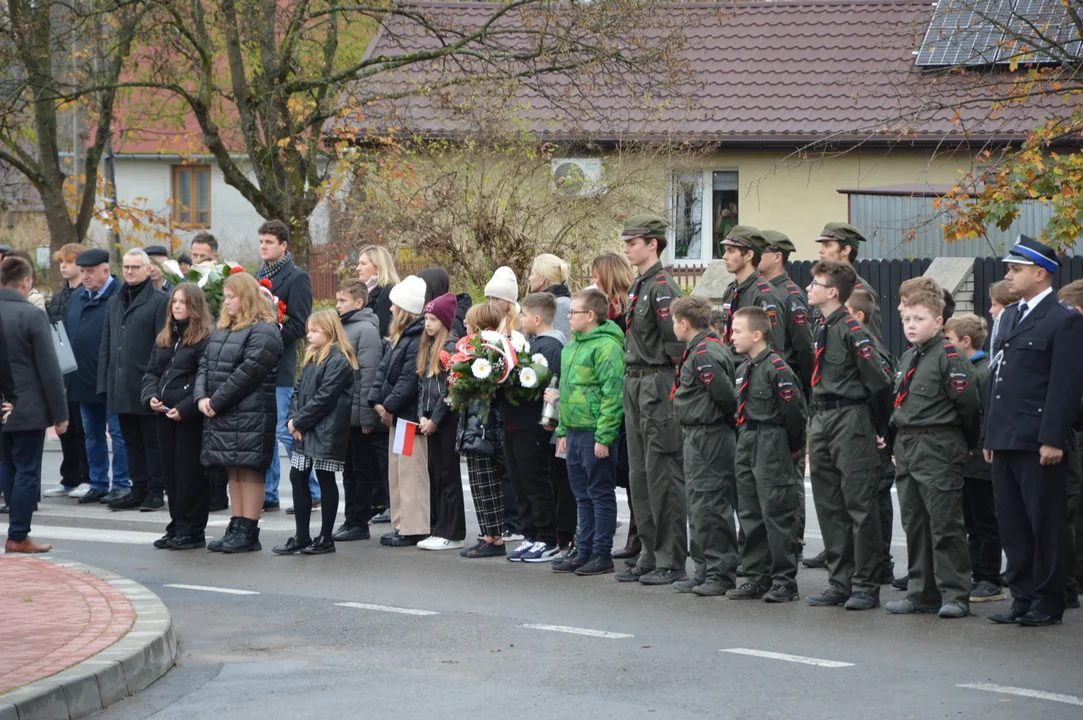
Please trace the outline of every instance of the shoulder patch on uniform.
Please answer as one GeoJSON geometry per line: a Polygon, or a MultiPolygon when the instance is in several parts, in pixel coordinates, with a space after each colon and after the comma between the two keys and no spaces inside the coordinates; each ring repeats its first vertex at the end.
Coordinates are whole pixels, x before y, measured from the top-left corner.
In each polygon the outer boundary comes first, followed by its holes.
{"type": "Polygon", "coordinates": [[[802,309],[801,311],[795,312],[793,316],[793,320],[800,326],[805,326],[809,320],[808,313],[802,309]]]}
{"type": "Polygon", "coordinates": [[[710,385],[713,381],[715,377],[714,373],[707,371],[701,369],[699,376],[700,380],[706,385],[710,385]]]}
{"type": "Polygon", "coordinates": [[[669,320],[671,313],[669,307],[659,307],[656,312],[658,316],[664,319],[669,320]]]}
{"type": "Polygon", "coordinates": [[[868,360],[872,360],[873,351],[871,345],[865,344],[857,346],[858,355],[864,359],[868,360]]]}
{"type": "Polygon", "coordinates": [[[780,383],[780,389],[779,393],[780,397],[788,403],[792,401],[795,396],[796,398],[796,389],[791,383],[789,387],[782,387],[780,383]]]}
{"type": "Polygon", "coordinates": [[[952,378],[951,383],[952,387],[960,394],[964,392],[967,388],[969,384],[968,380],[963,377],[957,377],[953,379],[952,378]]]}

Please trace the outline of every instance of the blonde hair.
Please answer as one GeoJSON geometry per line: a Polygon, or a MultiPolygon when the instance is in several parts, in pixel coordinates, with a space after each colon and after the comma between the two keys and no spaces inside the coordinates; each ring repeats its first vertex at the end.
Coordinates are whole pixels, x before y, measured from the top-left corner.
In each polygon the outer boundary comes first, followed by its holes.
{"type": "Polygon", "coordinates": [[[479,304],[471,307],[466,316],[465,322],[470,332],[475,333],[485,330],[496,330],[500,327],[502,320],[499,310],[492,306],[487,304],[479,304]]]}
{"type": "Polygon", "coordinates": [[[389,329],[388,339],[393,347],[397,346],[398,342],[407,327],[413,322],[418,319],[419,316],[409,312],[396,305],[392,304],[392,318],[389,329]]]}
{"type": "Polygon", "coordinates": [[[396,270],[394,258],[386,247],[378,245],[370,245],[362,248],[359,254],[366,256],[377,269],[377,286],[382,287],[394,286],[402,282],[396,270]]]}
{"type": "Polygon", "coordinates": [[[189,318],[189,325],[180,341],[183,346],[194,346],[210,335],[213,322],[203,291],[196,283],[182,282],[171,293],[167,302],[167,316],[163,328],[156,338],[156,346],[163,348],[170,348],[174,342],[172,327],[173,322],[172,307],[173,298],[179,293],[183,294],[187,303],[189,318]]]}
{"type": "Polygon", "coordinates": [[[1020,297],[1011,291],[1008,287],[1006,281],[1001,280],[994,283],[989,286],[989,296],[992,301],[1006,307],[1018,301],[1020,297]]]}
{"type": "Polygon", "coordinates": [[[55,261],[59,261],[74,262],[77,258],[87,247],[79,243],[67,243],[53,253],[52,258],[55,261]]]}
{"type": "Polygon", "coordinates": [[[986,319],[970,313],[964,313],[951,317],[945,324],[945,331],[952,332],[960,339],[964,337],[969,337],[973,348],[981,350],[988,338],[988,325],[986,319]]]}
{"type": "Polygon", "coordinates": [[[336,311],[329,309],[323,309],[315,312],[309,317],[307,327],[317,329],[326,335],[331,341],[318,349],[310,345],[307,349],[302,364],[303,368],[314,362],[317,366],[323,364],[329,356],[334,345],[338,345],[350,366],[356,371],[359,367],[354,350],[336,311]]]}
{"type": "Polygon", "coordinates": [[[567,283],[570,276],[570,267],[568,263],[554,254],[546,253],[537,256],[534,261],[532,268],[533,272],[546,278],[550,285],[557,285],[567,283]]]}
{"type": "Polygon", "coordinates": [[[216,328],[221,329],[241,330],[255,324],[261,320],[273,324],[277,323],[277,311],[271,307],[271,301],[261,292],[259,284],[253,276],[247,273],[239,273],[228,276],[223,285],[223,298],[219,319],[216,328]],[[224,300],[224,295],[227,290],[240,300],[240,308],[236,317],[230,314],[224,300]]]}
{"type": "Polygon", "coordinates": [[[440,321],[442,329],[431,337],[426,331],[422,335],[417,361],[417,374],[422,377],[435,377],[445,370],[441,362],[440,353],[450,336],[450,329],[440,321]]]}
{"type": "Polygon", "coordinates": [[[613,253],[607,253],[599,256],[592,262],[592,274],[597,275],[598,287],[607,297],[611,303],[616,304],[623,313],[626,309],[629,290],[635,279],[635,274],[627,258],[613,253]]]}

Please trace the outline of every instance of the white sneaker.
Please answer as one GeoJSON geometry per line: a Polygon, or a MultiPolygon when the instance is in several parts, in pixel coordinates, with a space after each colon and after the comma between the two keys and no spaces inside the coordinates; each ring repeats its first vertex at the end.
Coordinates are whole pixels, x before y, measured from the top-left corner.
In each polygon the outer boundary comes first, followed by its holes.
{"type": "Polygon", "coordinates": [[[68,498],[80,499],[88,493],[90,489],[90,483],[82,483],[71,490],[68,494],[68,498]]]}
{"type": "Polygon", "coordinates": [[[430,537],[418,543],[417,548],[421,550],[437,551],[444,550],[460,549],[464,547],[463,541],[455,541],[433,536],[430,537]]]}
{"type": "Polygon", "coordinates": [[[70,489],[62,484],[57,484],[57,485],[44,491],[43,494],[46,497],[62,497],[66,495],[70,492],[70,489]]]}

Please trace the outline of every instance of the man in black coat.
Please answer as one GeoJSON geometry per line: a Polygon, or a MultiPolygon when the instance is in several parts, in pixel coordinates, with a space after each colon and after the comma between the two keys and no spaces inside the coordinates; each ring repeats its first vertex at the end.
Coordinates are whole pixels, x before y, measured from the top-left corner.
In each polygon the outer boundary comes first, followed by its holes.
{"type": "Polygon", "coordinates": [[[124,255],[122,262],[125,283],[109,300],[101,341],[98,369],[97,392],[105,395],[107,413],[117,415],[126,446],[131,477],[131,491],[108,505],[114,510],[139,509],[143,511],[161,510],[164,506],[164,477],[162,473],[155,414],[141,400],[142,382],[157,335],[164,326],[168,296],[154,287],[149,275],[150,259],[142,249],[132,249],[124,255]]]}
{"type": "MultiPolygon", "coordinates": [[[[277,416],[276,436],[289,453],[293,445],[293,438],[287,428],[287,417],[297,373],[297,357],[298,341],[306,336],[308,319],[312,311],[313,294],[311,280],[306,272],[295,265],[288,249],[290,235],[288,227],[281,220],[268,220],[259,229],[260,254],[263,264],[257,274],[258,280],[269,279],[272,284],[271,293],[286,305],[287,318],[280,329],[283,349],[278,371],[276,392],[277,416]]],[[[272,464],[265,477],[264,510],[279,510],[279,488],[281,473],[277,451],[273,456],[272,464]]],[[[319,507],[321,500],[319,487],[313,472],[308,479],[314,508],[319,507]]]]}
{"type": "Polygon", "coordinates": [[[1014,601],[1010,610],[989,616],[995,622],[1037,627],[1059,623],[1065,608],[1066,561],[1067,452],[1074,452],[1071,429],[1083,390],[1083,377],[1077,365],[1083,354],[1083,316],[1058,301],[1051,287],[1059,265],[1053,249],[1022,235],[1007,258],[1006,280],[1010,290],[1022,299],[1002,312],[1000,329],[992,355],[999,358],[992,383],[984,425],[984,452],[986,461],[992,463],[992,481],[1002,545],[1007,558],[1007,577],[1014,601]]]}
{"type": "Polygon", "coordinates": [[[0,343],[6,347],[11,372],[12,392],[16,401],[0,435],[0,483],[5,489],[9,507],[9,525],[5,551],[9,553],[30,553],[49,552],[51,545],[34,543],[29,536],[32,515],[40,490],[42,457],[46,428],[51,426],[62,436],[68,427],[68,411],[59,364],[53,345],[47,318],[26,299],[32,289],[33,271],[30,264],[19,258],[9,257],[0,264],[0,314],[4,319],[0,343]]]}
{"type": "Polygon", "coordinates": [[[106,412],[106,403],[97,390],[99,358],[109,299],[119,291],[120,283],[110,272],[108,251],[101,249],[87,249],[78,255],[76,263],[83,271],[83,286],[72,292],[64,317],[69,339],[78,367],[64,379],[69,403],[78,403],[85,436],[85,447],[90,469],[91,489],[79,500],[80,504],[112,502],[127,494],[130,488],[127,454],[123,436],[117,416],[106,412]],[[110,480],[110,438],[112,451],[112,484],[110,480]]]}
{"type": "MultiPolygon", "coordinates": [[[[60,437],[62,453],[59,484],[43,492],[46,497],[68,496],[74,498],[82,498],[90,489],[89,465],[86,452],[85,437],[80,416],[79,403],[69,399],[69,430],[60,437]]],[[[63,287],[51,296],[48,306],[49,319],[53,324],[64,322],[68,305],[73,294],[82,287],[83,273],[76,261],[85,248],[79,243],[70,243],[61,247],[53,256],[54,261],[58,262],[61,275],[65,281],[63,287]]],[[[71,330],[65,327],[66,333],[71,330]]]]}

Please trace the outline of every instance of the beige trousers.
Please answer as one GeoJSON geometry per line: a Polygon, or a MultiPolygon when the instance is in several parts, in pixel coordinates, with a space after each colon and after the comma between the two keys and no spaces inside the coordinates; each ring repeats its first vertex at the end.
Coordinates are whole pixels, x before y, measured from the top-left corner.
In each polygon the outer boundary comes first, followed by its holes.
{"type": "Polygon", "coordinates": [[[404,456],[394,453],[396,433],[394,425],[390,430],[388,457],[388,469],[389,491],[392,525],[402,535],[419,535],[428,536],[430,532],[430,489],[427,458],[428,452],[427,438],[418,431],[415,437],[412,456],[404,456]]]}

